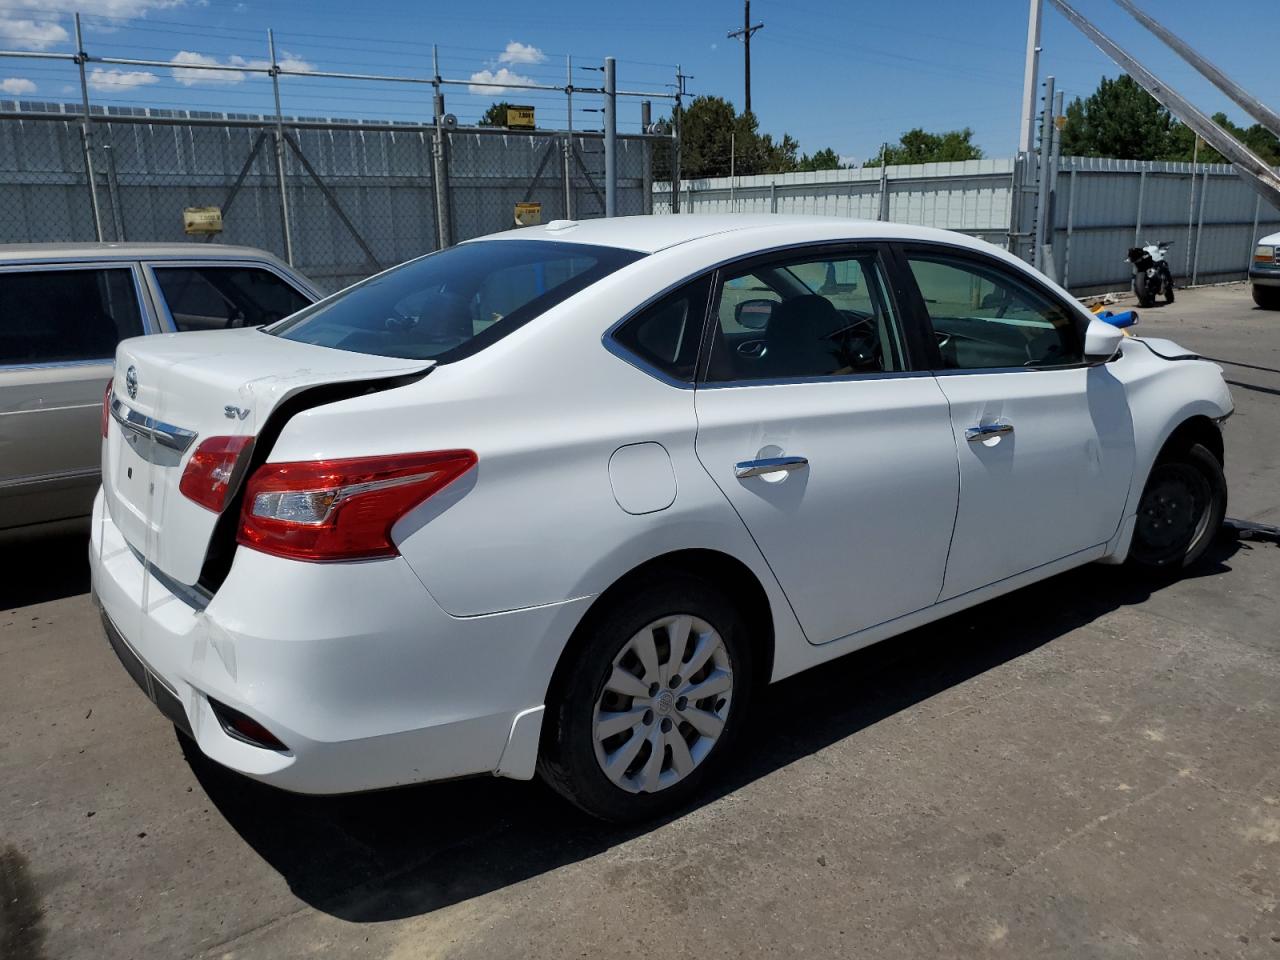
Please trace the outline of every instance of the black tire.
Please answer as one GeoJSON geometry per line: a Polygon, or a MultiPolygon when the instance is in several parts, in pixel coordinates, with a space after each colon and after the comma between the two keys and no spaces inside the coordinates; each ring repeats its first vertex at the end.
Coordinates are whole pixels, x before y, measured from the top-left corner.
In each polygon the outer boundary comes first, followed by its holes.
{"type": "Polygon", "coordinates": [[[1166,304],[1171,304],[1175,302],[1175,293],[1174,284],[1172,276],[1166,273],[1165,280],[1165,300],[1166,304]]]}
{"type": "Polygon", "coordinates": [[[1275,310],[1280,309],[1280,287],[1268,287],[1253,283],[1251,287],[1252,296],[1256,305],[1262,309],[1275,310]]]}
{"type": "Polygon", "coordinates": [[[1149,290],[1149,282],[1148,278],[1144,272],[1138,272],[1134,278],[1134,289],[1140,306],[1144,308],[1151,308],[1154,304],[1154,297],[1149,290]]]}
{"type": "Polygon", "coordinates": [[[1153,467],[1140,500],[1129,561],[1136,569],[1168,575],[1191,567],[1200,559],[1222,527],[1227,504],[1227,488],[1222,466],[1214,455],[1202,445],[1194,444],[1189,447],[1164,453],[1153,467]]]}
{"type": "MultiPolygon", "coordinates": [[[[715,583],[681,572],[630,586],[610,605],[583,624],[567,652],[563,673],[558,673],[550,695],[538,763],[538,774],[547,784],[585,812],[602,820],[618,823],[650,820],[688,805],[731,756],[749,711],[756,684],[756,660],[747,625],[738,608],[715,583]],[[669,615],[689,614],[711,625],[719,633],[731,668],[732,684],[723,728],[701,760],[681,779],[652,793],[627,791],[607,777],[597,757],[594,729],[596,702],[606,694],[606,682],[613,672],[615,658],[643,629],[669,615]]],[[[643,747],[635,762],[637,766],[652,751],[643,747]]],[[[665,753],[664,766],[674,764],[672,755],[665,753]]],[[[671,724],[666,718],[645,722],[671,724]]]]}

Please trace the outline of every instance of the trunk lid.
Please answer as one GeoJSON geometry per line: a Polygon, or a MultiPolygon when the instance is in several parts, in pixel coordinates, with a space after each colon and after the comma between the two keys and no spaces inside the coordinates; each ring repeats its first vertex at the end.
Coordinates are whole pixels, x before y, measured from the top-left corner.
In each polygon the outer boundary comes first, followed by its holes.
{"type": "Polygon", "coordinates": [[[273,412],[286,400],[311,387],[400,376],[427,371],[434,361],[406,360],[354,353],[282,339],[255,328],[152,336],[122,341],[116,353],[111,421],[103,449],[102,477],[106,501],[112,518],[131,547],[159,571],[184,584],[196,584],[219,515],[187,498],[178,489],[185,466],[202,441],[214,436],[258,436],[273,412]]]}

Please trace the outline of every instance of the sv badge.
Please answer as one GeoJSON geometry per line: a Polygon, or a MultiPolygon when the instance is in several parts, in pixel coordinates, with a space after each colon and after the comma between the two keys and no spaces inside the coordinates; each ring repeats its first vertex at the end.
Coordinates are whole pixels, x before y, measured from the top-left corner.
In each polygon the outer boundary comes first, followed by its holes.
{"type": "Polygon", "coordinates": [[[242,420],[246,419],[250,412],[249,408],[243,408],[232,405],[228,405],[224,407],[224,416],[229,419],[237,419],[242,420]]]}

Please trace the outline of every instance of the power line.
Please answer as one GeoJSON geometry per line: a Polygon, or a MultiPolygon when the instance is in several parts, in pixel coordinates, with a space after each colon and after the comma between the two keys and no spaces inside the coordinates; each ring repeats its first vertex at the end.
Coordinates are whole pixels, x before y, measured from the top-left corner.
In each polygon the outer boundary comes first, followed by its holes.
{"type": "Polygon", "coordinates": [[[744,113],[752,113],[751,100],[750,49],[751,40],[755,33],[764,28],[764,22],[751,25],[750,6],[750,0],[744,0],[744,14],[743,27],[737,30],[728,32],[727,37],[731,39],[738,39],[743,43],[744,53],[744,85],[745,89],[744,106],[744,113]]]}

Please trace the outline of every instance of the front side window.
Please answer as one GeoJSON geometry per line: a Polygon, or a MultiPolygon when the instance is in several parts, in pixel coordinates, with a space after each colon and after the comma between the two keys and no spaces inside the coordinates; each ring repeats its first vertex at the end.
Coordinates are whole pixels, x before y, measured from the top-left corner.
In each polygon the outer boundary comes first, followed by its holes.
{"type": "Polygon", "coordinates": [[[313,301],[272,272],[263,268],[238,266],[158,266],[153,269],[177,331],[185,331],[260,326],[278,321],[308,306],[313,301]]]}
{"type": "Polygon", "coordinates": [[[0,272],[0,364],[14,365],[111,359],[121,339],[142,335],[144,331],[131,269],[125,268],[0,272]]]}
{"type": "Polygon", "coordinates": [[[707,374],[708,381],[815,378],[904,370],[902,345],[876,250],[823,256],[803,255],[725,273],[720,287],[707,374]]]}
{"type": "Polygon", "coordinates": [[[908,253],[908,263],[926,307],[939,348],[944,369],[983,369],[1074,365],[1083,361],[1083,343],[1079,328],[1066,307],[1054,302],[1006,269],[967,259],[920,253],[908,253]]]}
{"type": "Polygon", "coordinates": [[[356,285],[330,299],[275,326],[267,331],[282,338],[368,354],[409,359],[457,360],[477,352],[597,281],[644,256],[639,252],[609,247],[536,240],[496,240],[465,243],[408,263],[356,285]]]}

